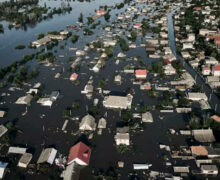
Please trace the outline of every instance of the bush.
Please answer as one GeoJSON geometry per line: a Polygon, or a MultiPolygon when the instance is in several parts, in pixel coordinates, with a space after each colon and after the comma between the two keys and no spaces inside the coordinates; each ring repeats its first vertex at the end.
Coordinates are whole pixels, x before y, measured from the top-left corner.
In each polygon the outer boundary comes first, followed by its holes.
{"type": "Polygon", "coordinates": [[[71,43],[74,43],[78,41],[79,37],[78,35],[72,35],[71,41],[73,42],[71,43]]]}
{"type": "Polygon", "coordinates": [[[119,44],[121,49],[124,51],[128,51],[129,49],[129,47],[125,39],[121,38],[119,38],[118,41],[119,44]]]}
{"type": "Polygon", "coordinates": [[[25,47],[25,45],[19,45],[14,48],[16,49],[24,49],[25,47]]]}

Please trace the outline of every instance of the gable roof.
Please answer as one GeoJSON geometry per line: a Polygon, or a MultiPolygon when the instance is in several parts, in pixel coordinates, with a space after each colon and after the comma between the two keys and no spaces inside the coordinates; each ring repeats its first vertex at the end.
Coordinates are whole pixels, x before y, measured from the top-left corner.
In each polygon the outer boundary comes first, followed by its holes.
{"type": "Polygon", "coordinates": [[[77,143],[76,145],[72,146],[69,152],[68,160],[68,164],[67,162],[68,166],[70,164],[77,158],[79,159],[88,165],[89,163],[91,152],[91,148],[88,147],[88,146],[81,142],[77,143]]]}
{"type": "Polygon", "coordinates": [[[136,75],[147,75],[147,70],[142,70],[140,69],[135,71],[136,75]]]}
{"type": "Polygon", "coordinates": [[[192,155],[193,154],[197,156],[208,156],[208,152],[205,146],[191,146],[192,155]]]}

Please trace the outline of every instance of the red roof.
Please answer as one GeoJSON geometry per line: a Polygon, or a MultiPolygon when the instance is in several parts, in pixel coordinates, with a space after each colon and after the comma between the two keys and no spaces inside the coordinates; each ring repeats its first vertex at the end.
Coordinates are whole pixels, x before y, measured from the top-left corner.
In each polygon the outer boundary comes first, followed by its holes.
{"type": "Polygon", "coordinates": [[[214,67],[214,71],[220,71],[220,65],[215,65],[214,67]]]}
{"type": "Polygon", "coordinates": [[[141,27],[142,24],[136,23],[138,24],[133,25],[136,27],[141,27]]]}
{"type": "Polygon", "coordinates": [[[134,71],[136,72],[136,75],[147,75],[147,70],[140,70],[142,69],[134,71]]]}
{"type": "Polygon", "coordinates": [[[220,39],[216,39],[215,43],[218,45],[220,45],[220,39]]]}
{"type": "Polygon", "coordinates": [[[81,142],[77,143],[76,145],[72,146],[69,152],[68,161],[67,165],[68,164],[71,164],[73,160],[75,160],[77,158],[79,159],[88,165],[89,163],[91,153],[91,149],[88,146],[81,142]]]}
{"type": "Polygon", "coordinates": [[[73,73],[70,78],[70,80],[76,80],[78,76],[78,74],[74,73],[73,73]]]}
{"type": "Polygon", "coordinates": [[[97,9],[96,13],[101,15],[105,15],[106,13],[106,11],[102,9],[98,10],[97,9]]]}
{"type": "Polygon", "coordinates": [[[198,11],[201,10],[201,7],[194,7],[193,9],[198,11]]]}
{"type": "Polygon", "coordinates": [[[203,70],[210,70],[210,67],[204,67],[203,70]]]}
{"type": "Polygon", "coordinates": [[[168,59],[164,59],[164,63],[165,62],[169,64],[171,64],[171,61],[168,59]]]}

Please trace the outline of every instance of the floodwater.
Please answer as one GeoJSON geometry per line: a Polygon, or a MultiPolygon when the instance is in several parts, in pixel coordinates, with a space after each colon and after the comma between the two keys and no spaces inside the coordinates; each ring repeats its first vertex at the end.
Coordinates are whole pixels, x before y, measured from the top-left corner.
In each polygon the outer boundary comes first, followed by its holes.
{"type": "MultiPolygon", "coordinates": [[[[88,52],[89,59],[83,59],[79,76],[80,85],[76,86],[69,81],[71,72],[66,71],[70,64],[65,61],[70,56],[74,56],[75,52],[67,50],[70,47],[77,47],[81,50],[85,44],[95,39],[101,33],[101,26],[99,26],[92,37],[84,37],[79,33],[81,36],[79,40],[76,44],[71,44],[70,39],[65,42],[60,42],[59,45],[63,45],[67,43],[64,50],[57,48],[58,52],[55,54],[58,60],[53,67],[46,67],[38,64],[33,60],[28,66],[36,66],[40,69],[40,73],[37,78],[28,82],[32,85],[37,82],[41,82],[45,85],[44,94],[49,94],[54,90],[60,90],[61,96],[50,108],[41,106],[33,102],[27,109],[28,113],[24,116],[20,115],[25,111],[25,106],[13,104],[17,98],[24,95],[29,88],[25,85],[23,90],[14,92],[9,92],[6,88],[0,91],[12,94],[7,97],[3,97],[1,101],[6,103],[0,106],[8,109],[7,116],[0,121],[3,124],[9,121],[16,121],[16,128],[20,129],[15,140],[15,145],[20,145],[27,146],[35,154],[32,162],[36,162],[42,149],[48,147],[55,147],[60,154],[68,155],[69,148],[77,142],[80,136],[71,134],[78,130],[79,122],[70,120],[66,129],[68,133],[64,133],[61,129],[64,122],[67,118],[63,118],[63,110],[71,106],[74,100],[81,100],[80,110],[73,111],[72,116],[81,118],[88,113],[85,107],[93,105],[93,98],[99,98],[99,103],[98,105],[100,113],[96,118],[96,123],[107,111],[107,129],[103,130],[103,135],[94,134],[94,138],[89,142],[93,146],[90,165],[82,170],[80,180],[92,180],[92,170],[102,168],[107,169],[110,165],[116,166],[118,161],[125,161],[125,166],[120,172],[122,180],[128,179],[128,174],[132,172],[132,167],[133,163],[148,163],[152,164],[151,170],[167,172],[172,172],[172,168],[165,166],[165,162],[162,158],[164,152],[159,149],[159,143],[174,146],[186,145],[186,137],[182,136],[170,135],[167,132],[169,128],[173,128],[177,130],[185,128],[187,118],[180,114],[173,113],[163,114],[164,120],[160,120],[158,116],[163,115],[157,110],[152,111],[154,123],[144,125],[144,131],[137,134],[131,134],[131,142],[136,155],[128,154],[122,155],[117,152],[114,141],[114,137],[116,130],[116,124],[121,121],[118,111],[107,110],[102,106],[103,96],[97,94],[93,96],[92,100],[88,100],[81,92],[92,74],[94,81],[93,85],[97,89],[98,81],[102,79],[108,79],[108,83],[104,89],[108,90],[125,92],[128,88],[133,88],[135,92],[133,102],[134,105],[142,103],[149,105],[155,105],[158,101],[149,97],[146,92],[140,90],[139,85],[133,85],[131,81],[134,77],[132,74],[122,74],[123,82],[120,86],[113,83],[116,72],[122,70],[124,66],[129,63],[137,65],[137,62],[120,61],[119,65],[114,64],[114,58],[109,59],[105,67],[97,74],[88,70],[93,66],[89,63],[97,55],[92,52],[88,52]],[[62,72],[60,79],[54,79],[54,75],[58,72],[62,72]],[[58,55],[64,55],[64,58],[59,58],[58,55]],[[44,113],[45,117],[41,118],[44,113]]],[[[49,31],[64,29],[67,24],[75,24],[81,11],[86,18],[88,15],[93,14],[95,9],[98,9],[100,5],[114,5],[115,2],[122,2],[117,0],[96,0],[91,2],[69,2],[73,9],[70,14],[64,15],[55,15],[53,19],[42,22],[33,27],[28,27],[26,31],[22,30],[5,30],[5,33],[0,35],[0,62],[1,66],[7,65],[14,61],[19,59],[24,55],[28,53],[36,52],[36,50],[25,49],[20,51],[13,48],[18,44],[23,44],[27,45],[32,41],[36,39],[36,34],[49,31]]],[[[127,54],[131,57],[141,56],[148,65],[152,63],[152,60],[147,58],[144,48],[140,48],[129,50],[127,54]]],[[[50,174],[40,175],[26,175],[26,179],[30,180],[47,179],[53,173],[52,168],[50,174]]],[[[6,179],[15,179],[16,171],[24,172],[26,171],[18,170],[7,174],[6,179]]],[[[112,19],[116,18],[116,14],[126,9],[126,6],[120,10],[112,10],[111,15],[112,19]]],[[[61,3],[58,1],[45,1],[51,6],[56,6],[61,3]]],[[[114,57],[121,51],[117,45],[114,52],[114,57]]],[[[140,44],[141,40],[137,39],[137,44],[140,44]]],[[[102,24],[107,23],[102,19],[102,24]]],[[[141,172],[140,176],[144,176],[141,172]]]]}

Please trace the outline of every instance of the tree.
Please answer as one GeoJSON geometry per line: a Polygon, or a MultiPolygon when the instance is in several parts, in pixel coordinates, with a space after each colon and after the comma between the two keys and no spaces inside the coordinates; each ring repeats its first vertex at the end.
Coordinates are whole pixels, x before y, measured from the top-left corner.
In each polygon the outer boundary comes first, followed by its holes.
{"type": "Polygon", "coordinates": [[[83,14],[81,12],[80,15],[78,19],[79,22],[83,23],[83,14]]]}
{"type": "Polygon", "coordinates": [[[189,100],[183,97],[181,97],[178,102],[178,106],[180,107],[184,107],[189,106],[189,102],[190,104],[189,100]]]}

